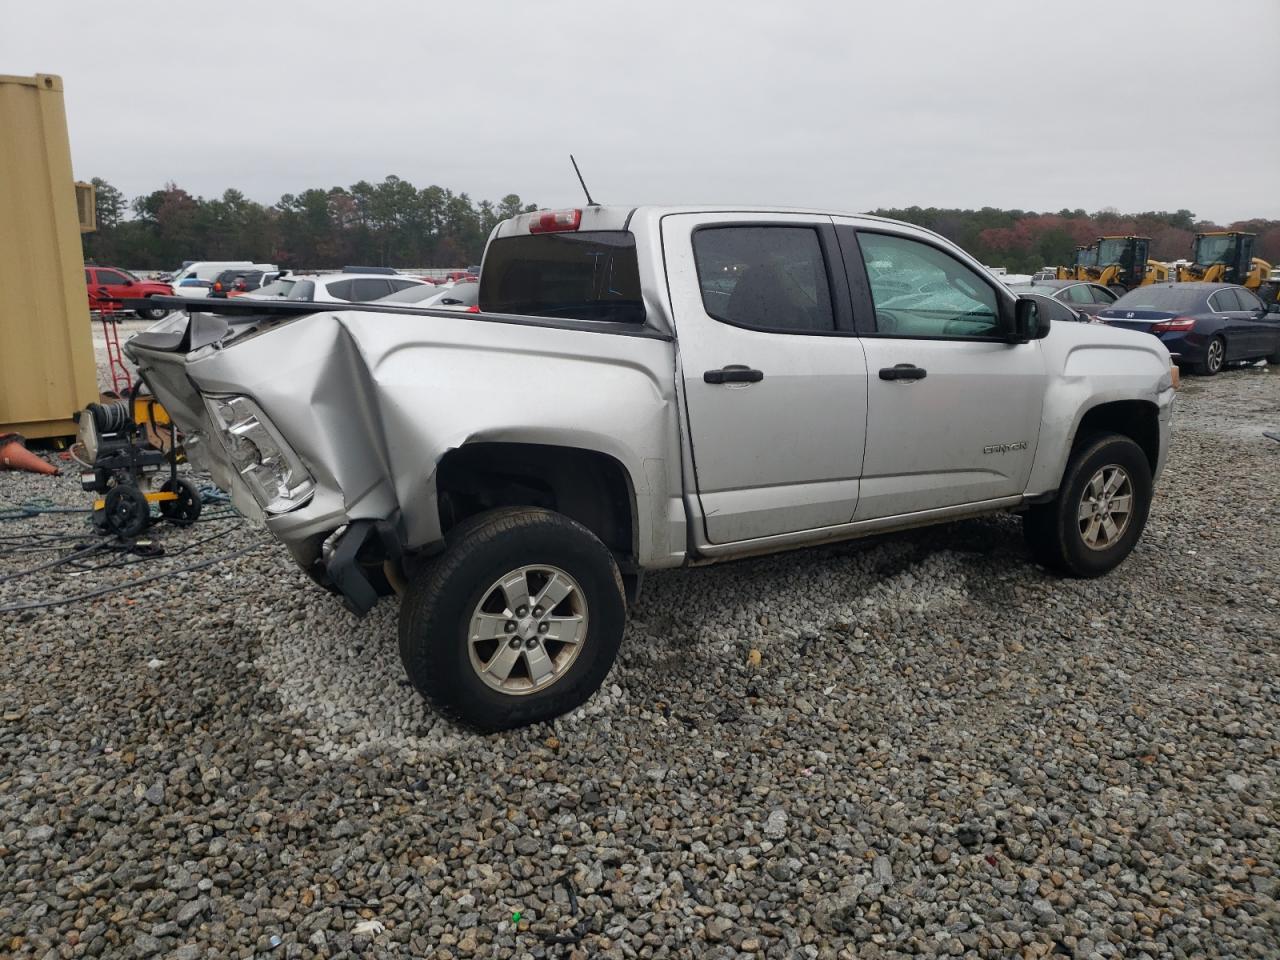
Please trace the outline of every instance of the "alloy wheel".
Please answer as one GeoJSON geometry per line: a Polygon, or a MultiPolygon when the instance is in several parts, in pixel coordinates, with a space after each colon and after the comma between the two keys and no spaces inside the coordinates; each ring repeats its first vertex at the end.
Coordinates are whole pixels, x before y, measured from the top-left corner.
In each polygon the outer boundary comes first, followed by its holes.
{"type": "Polygon", "coordinates": [[[507,695],[523,695],[545,690],[564,676],[578,657],[587,634],[588,613],[585,595],[577,581],[563,570],[546,564],[519,567],[495,581],[483,594],[471,617],[468,634],[468,648],[471,666],[486,685],[507,695]]]}
{"type": "Polygon", "coordinates": [[[1114,463],[1099,469],[1084,488],[1078,510],[1078,520],[1081,537],[1087,547],[1094,550],[1105,550],[1115,545],[1125,533],[1133,513],[1133,483],[1124,468],[1114,463]]]}

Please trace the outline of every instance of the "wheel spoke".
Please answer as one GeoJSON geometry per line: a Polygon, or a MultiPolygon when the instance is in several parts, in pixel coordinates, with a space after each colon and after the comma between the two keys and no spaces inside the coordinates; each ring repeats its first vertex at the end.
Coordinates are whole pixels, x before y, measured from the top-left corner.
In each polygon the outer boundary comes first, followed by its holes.
{"type": "Polygon", "coordinates": [[[558,574],[553,574],[533,602],[535,606],[539,606],[548,611],[554,610],[561,602],[573,592],[574,586],[563,577],[558,574]]]}
{"type": "Polygon", "coordinates": [[[1081,501],[1078,513],[1078,521],[1086,521],[1090,519],[1094,516],[1094,502],[1088,498],[1081,501]]]}
{"type": "Polygon", "coordinates": [[[1102,526],[1106,539],[1105,543],[1110,543],[1115,539],[1117,532],[1117,528],[1110,515],[1108,514],[1102,516],[1101,520],[1102,526]]]}
{"type": "Polygon", "coordinates": [[[1126,514],[1130,512],[1132,499],[1131,495],[1120,495],[1112,498],[1111,503],[1111,511],[1112,515],[1121,514],[1126,514]]]}
{"type": "Polygon", "coordinates": [[[531,649],[523,650],[531,681],[536,686],[553,673],[555,667],[541,644],[531,649]]]}
{"type": "Polygon", "coordinates": [[[531,600],[529,592],[526,571],[515,571],[499,583],[504,596],[508,612],[512,612],[521,607],[526,607],[530,605],[531,600]]]}
{"type": "Polygon", "coordinates": [[[501,681],[505,681],[510,675],[512,669],[519,658],[521,651],[519,647],[513,647],[509,644],[504,643],[484,666],[482,672],[490,675],[501,681]]]}
{"type": "Polygon", "coordinates": [[[1098,537],[1098,533],[1100,525],[1099,517],[1095,516],[1091,518],[1083,536],[1087,543],[1091,544],[1096,544],[1098,537]]]}
{"type": "Polygon", "coordinates": [[[1114,469],[1105,484],[1103,490],[1104,495],[1113,495],[1126,478],[1122,470],[1114,469]]]}
{"type": "Polygon", "coordinates": [[[548,624],[548,631],[543,637],[544,641],[554,641],[562,643],[578,643],[580,639],[579,635],[583,621],[582,616],[576,616],[547,618],[543,621],[548,624]]]}
{"type": "Polygon", "coordinates": [[[487,640],[500,639],[506,636],[506,625],[509,619],[500,615],[484,613],[479,613],[474,616],[472,621],[470,638],[472,643],[482,642],[487,640]]]}

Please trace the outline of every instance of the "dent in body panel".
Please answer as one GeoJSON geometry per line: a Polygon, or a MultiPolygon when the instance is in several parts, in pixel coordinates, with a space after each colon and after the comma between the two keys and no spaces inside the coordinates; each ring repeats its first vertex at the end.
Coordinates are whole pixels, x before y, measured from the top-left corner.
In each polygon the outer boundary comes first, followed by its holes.
{"type": "MultiPolygon", "coordinates": [[[[414,317],[351,312],[313,315],[226,350],[190,368],[202,391],[250,393],[316,476],[318,491],[312,503],[270,521],[271,530],[289,542],[358,518],[397,519],[405,545],[415,547],[437,542],[441,536],[435,489],[436,465],[445,452],[474,441],[521,442],[580,448],[610,455],[626,470],[636,502],[638,552],[641,563],[669,562],[670,525],[647,522],[656,513],[666,515],[650,501],[652,482],[670,469],[645,470],[646,455],[659,454],[658,465],[675,463],[674,384],[660,374],[671,369],[670,342],[584,331],[490,323],[469,318],[414,317]]],[[[661,496],[670,497],[668,477],[661,496]]]]}

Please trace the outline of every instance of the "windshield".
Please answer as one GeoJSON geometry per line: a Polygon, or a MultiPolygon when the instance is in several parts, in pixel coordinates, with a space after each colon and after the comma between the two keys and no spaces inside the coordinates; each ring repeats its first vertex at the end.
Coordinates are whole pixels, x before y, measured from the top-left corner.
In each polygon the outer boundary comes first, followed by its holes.
{"type": "Polygon", "coordinates": [[[1196,243],[1195,262],[1206,266],[1218,263],[1229,263],[1233,262],[1234,237],[1228,235],[1224,236],[1206,236],[1198,238],[1196,243]]]}
{"type": "Polygon", "coordinates": [[[1108,265],[1121,263],[1127,250],[1128,244],[1125,238],[1101,240],[1099,245],[1095,265],[1108,265]]]}
{"type": "Polygon", "coordinates": [[[1167,287],[1141,287],[1122,296],[1107,310],[1112,311],[1148,311],[1195,312],[1204,296],[1203,290],[1180,288],[1175,286],[1167,287]]]}
{"type": "Polygon", "coordinates": [[[624,231],[583,231],[505,237],[492,241],[487,249],[480,284],[480,305],[485,312],[643,323],[645,319],[634,234],[624,231]]]}

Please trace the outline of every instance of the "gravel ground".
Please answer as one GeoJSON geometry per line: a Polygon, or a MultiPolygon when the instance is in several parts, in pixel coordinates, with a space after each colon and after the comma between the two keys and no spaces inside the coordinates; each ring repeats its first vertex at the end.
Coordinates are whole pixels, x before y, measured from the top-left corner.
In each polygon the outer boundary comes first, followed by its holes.
{"type": "MultiPolygon", "coordinates": [[[[1014,518],[969,522],[892,538],[650,577],[606,690],[558,723],[482,738],[439,719],[408,688],[394,648],[395,611],[389,602],[358,623],[309,583],[259,531],[230,519],[156,531],[170,555],[135,567],[0,581],[0,606],[104,585],[248,548],[233,560],[72,605],[1,615],[0,954],[25,957],[901,957],[1277,957],[1280,947],[1280,446],[1260,434],[1280,426],[1280,372],[1260,367],[1189,382],[1178,402],[1173,452],[1144,539],[1121,570],[1097,582],[1055,580],[1027,561],[1014,518]]],[[[86,502],[73,479],[0,474],[0,501],[86,502]]],[[[0,536],[84,532],[82,514],[0,523],[0,536]]],[[[55,554],[0,552],[0,578],[55,554]]]]}

